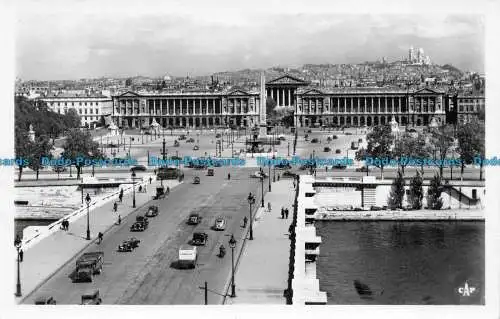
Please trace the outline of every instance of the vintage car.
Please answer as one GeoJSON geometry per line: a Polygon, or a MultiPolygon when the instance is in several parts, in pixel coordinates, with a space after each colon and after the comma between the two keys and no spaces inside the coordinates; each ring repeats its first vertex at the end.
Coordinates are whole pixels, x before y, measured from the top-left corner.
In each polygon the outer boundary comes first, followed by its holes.
{"type": "Polygon", "coordinates": [[[215,137],[218,138],[222,137],[221,136],[220,132],[219,134],[218,132],[215,137]]]}
{"type": "Polygon", "coordinates": [[[281,163],[279,164],[278,164],[274,167],[277,169],[291,169],[292,167],[290,163],[281,163]]]}
{"type": "Polygon", "coordinates": [[[349,147],[353,150],[359,149],[358,148],[358,147],[356,143],[356,142],[353,141],[351,144],[351,147],[349,147]]]}
{"type": "Polygon", "coordinates": [[[330,152],[331,150],[331,148],[329,147],[324,147],[323,151],[326,152],[330,152]]]}
{"type": "Polygon", "coordinates": [[[339,164],[335,164],[337,165],[333,165],[332,168],[333,169],[342,169],[342,170],[347,168],[347,166],[345,165],[339,164]]]}
{"type": "Polygon", "coordinates": [[[158,206],[154,205],[150,206],[149,206],[148,210],[145,215],[147,217],[154,217],[158,216],[159,212],[158,206]]]}
{"type": "Polygon", "coordinates": [[[196,144],[193,148],[193,150],[196,150],[194,151],[199,150],[199,146],[197,145],[196,144]]]}
{"type": "Polygon", "coordinates": [[[125,241],[118,245],[117,251],[120,252],[131,252],[133,249],[132,245],[129,242],[125,241]]]}
{"type": "Polygon", "coordinates": [[[173,147],[174,146],[175,147],[179,147],[180,145],[180,144],[177,139],[176,141],[175,139],[173,147]]]}
{"type": "Polygon", "coordinates": [[[193,179],[193,184],[200,184],[200,178],[197,176],[196,175],[193,179]]]}
{"type": "Polygon", "coordinates": [[[135,232],[141,232],[145,230],[146,228],[143,222],[136,222],[131,226],[130,231],[135,232]]]}
{"type": "Polygon", "coordinates": [[[136,215],[136,222],[140,222],[144,223],[146,228],[149,226],[149,221],[147,217],[142,215],[138,215],[137,217],[136,215]]]}
{"type": "Polygon", "coordinates": [[[130,171],[146,171],[147,169],[145,165],[135,165],[131,167],[130,171]]]}
{"type": "Polygon", "coordinates": [[[154,197],[155,200],[161,199],[165,198],[166,194],[165,189],[164,187],[157,187],[156,190],[156,195],[154,197]]]}
{"type": "Polygon", "coordinates": [[[186,140],[186,143],[194,143],[195,142],[194,138],[190,138],[186,140]]]}
{"type": "Polygon", "coordinates": [[[53,169],[54,172],[59,173],[65,172],[68,169],[64,166],[54,166],[53,169]]]}
{"type": "Polygon", "coordinates": [[[186,136],[184,135],[180,135],[178,139],[179,140],[185,140],[186,138],[186,136]]]}
{"type": "Polygon", "coordinates": [[[219,217],[217,218],[216,219],[213,228],[214,230],[221,231],[225,230],[226,226],[226,221],[223,217],[219,217]]]}
{"type": "Polygon", "coordinates": [[[205,246],[207,242],[208,236],[206,233],[202,232],[195,232],[193,235],[192,239],[191,244],[195,246],[205,246]]]}
{"type": "Polygon", "coordinates": [[[43,295],[38,297],[35,299],[35,305],[56,305],[56,300],[51,296],[47,295],[43,295]]]}
{"type": "Polygon", "coordinates": [[[293,173],[290,171],[285,171],[282,175],[283,178],[296,178],[297,174],[293,173]]]}
{"type": "Polygon", "coordinates": [[[355,171],[358,172],[365,172],[369,171],[368,167],[364,166],[360,167],[362,168],[356,168],[355,171]]]}
{"type": "Polygon", "coordinates": [[[311,143],[319,143],[319,139],[317,138],[313,138],[311,141],[311,143]]]}
{"type": "Polygon", "coordinates": [[[81,300],[81,305],[98,305],[102,303],[102,299],[100,298],[100,294],[98,289],[90,291],[89,292],[82,295],[81,300]]]}
{"type": "Polygon", "coordinates": [[[196,225],[200,223],[202,218],[201,217],[198,213],[191,213],[188,218],[187,224],[192,225],[196,225]]]}
{"type": "Polygon", "coordinates": [[[256,178],[262,178],[260,177],[266,178],[268,177],[266,173],[259,171],[255,171],[257,172],[253,172],[255,173],[251,175],[251,177],[256,178]]]}
{"type": "Polygon", "coordinates": [[[207,172],[207,176],[214,176],[214,169],[208,169],[207,172]]]}
{"type": "Polygon", "coordinates": [[[123,242],[126,243],[130,245],[133,249],[137,248],[139,246],[140,240],[134,237],[132,237],[127,240],[123,242]]]}

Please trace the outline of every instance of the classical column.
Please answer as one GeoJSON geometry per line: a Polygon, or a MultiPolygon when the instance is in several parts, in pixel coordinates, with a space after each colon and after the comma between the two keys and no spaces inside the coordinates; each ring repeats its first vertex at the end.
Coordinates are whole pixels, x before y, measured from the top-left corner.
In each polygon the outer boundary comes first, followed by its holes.
{"type": "Polygon", "coordinates": [[[291,106],[292,105],[291,100],[291,89],[288,89],[288,106],[291,106]]]}
{"type": "Polygon", "coordinates": [[[394,100],[396,99],[393,97],[391,97],[391,113],[395,113],[394,100]]]}
{"type": "Polygon", "coordinates": [[[281,89],[282,97],[282,102],[281,106],[285,105],[285,89],[283,88],[281,89]]]}

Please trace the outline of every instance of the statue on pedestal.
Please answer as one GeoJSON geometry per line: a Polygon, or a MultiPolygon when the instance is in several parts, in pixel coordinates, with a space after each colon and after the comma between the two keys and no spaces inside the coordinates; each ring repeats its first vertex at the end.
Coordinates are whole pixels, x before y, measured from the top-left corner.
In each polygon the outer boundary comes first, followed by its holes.
{"type": "Polygon", "coordinates": [[[29,130],[28,135],[29,133],[29,139],[33,142],[35,142],[35,131],[33,130],[33,126],[31,123],[29,126],[29,130]]]}

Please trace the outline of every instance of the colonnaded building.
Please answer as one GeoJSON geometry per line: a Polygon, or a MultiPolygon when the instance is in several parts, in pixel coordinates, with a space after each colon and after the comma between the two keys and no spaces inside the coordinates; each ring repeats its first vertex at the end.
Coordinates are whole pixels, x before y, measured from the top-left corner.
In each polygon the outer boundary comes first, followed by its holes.
{"type": "MultiPolygon", "coordinates": [[[[284,75],[265,83],[266,99],[273,99],[278,107],[285,107],[294,111],[294,123],[296,127],[325,126],[371,126],[389,123],[393,116],[400,125],[426,126],[433,120],[438,124],[444,124],[446,120],[448,101],[452,100],[445,92],[429,88],[416,89],[372,88],[331,88],[327,89],[310,87],[310,83],[289,75],[284,75]]],[[[246,127],[258,125],[260,113],[266,110],[259,91],[246,91],[239,88],[222,92],[148,93],[141,94],[129,91],[113,97],[113,121],[120,127],[147,127],[155,122],[166,128],[173,127],[188,127],[192,128],[222,126],[235,126],[246,127]]]]}

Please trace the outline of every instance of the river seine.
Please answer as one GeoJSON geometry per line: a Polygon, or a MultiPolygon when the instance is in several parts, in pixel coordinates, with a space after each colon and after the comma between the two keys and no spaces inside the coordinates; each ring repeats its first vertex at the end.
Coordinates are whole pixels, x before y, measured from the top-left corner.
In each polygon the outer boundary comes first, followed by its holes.
{"type": "Polygon", "coordinates": [[[323,221],[316,223],[317,233],[322,239],[317,268],[317,277],[320,283],[320,289],[327,292],[328,304],[365,304],[369,305],[386,304],[435,305],[484,304],[485,258],[485,222],[460,221],[456,222],[341,222],[323,221]],[[464,287],[470,288],[464,293],[464,287]]]}

